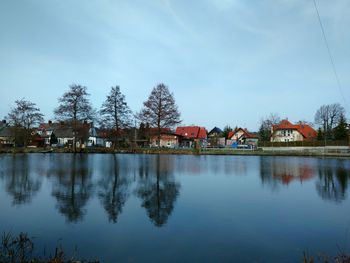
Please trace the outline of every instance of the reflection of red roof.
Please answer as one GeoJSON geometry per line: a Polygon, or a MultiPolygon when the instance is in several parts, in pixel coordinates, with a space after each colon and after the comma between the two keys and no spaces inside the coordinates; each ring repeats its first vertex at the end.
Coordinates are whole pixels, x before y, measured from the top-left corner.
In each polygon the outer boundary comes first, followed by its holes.
{"type": "Polygon", "coordinates": [[[276,178],[280,178],[283,184],[287,184],[288,185],[291,181],[295,180],[299,180],[301,182],[306,181],[314,177],[314,171],[309,167],[301,167],[298,174],[291,174],[287,173],[281,174],[275,174],[274,177],[276,178]]]}
{"type": "Polygon", "coordinates": [[[316,138],[317,136],[317,132],[310,126],[309,125],[300,123],[301,124],[294,125],[290,122],[288,120],[284,119],[279,124],[275,125],[273,125],[273,131],[280,130],[284,130],[288,129],[293,130],[297,130],[304,138],[309,139],[316,138]]]}
{"type": "Polygon", "coordinates": [[[186,138],[195,139],[206,139],[207,137],[207,131],[204,127],[194,126],[180,126],[182,127],[177,127],[176,130],[175,134],[180,135],[186,138]]]}

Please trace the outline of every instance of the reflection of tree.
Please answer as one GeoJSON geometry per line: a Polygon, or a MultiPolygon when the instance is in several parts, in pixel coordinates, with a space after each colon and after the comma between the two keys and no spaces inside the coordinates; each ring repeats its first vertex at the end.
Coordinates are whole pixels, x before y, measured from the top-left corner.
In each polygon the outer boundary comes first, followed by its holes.
{"type": "Polygon", "coordinates": [[[107,175],[103,176],[99,183],[99,185],[101,188],[98,194],[102,204],[108,215],[109,221],[115,223],[117,222],[118,217],[121,213],[124,205],[129,196],[128,187],[129,187],[127,178],[120,175],[120,167],[116,155],[113,155],[113,160],[108,167],[110,170],[107,175]]]}
{"type": "Polygon", "coordinates": [[[12,157],[11,164],[9,164],[9,169],[7,173],[2,173],[1,177],[5,180],[6,190],[13,199],[13,205],[19,205],[29,203],[31,202],[33,197],[39,190],[41,186],[41,182],[40,177],[33,178],[31,174],[33,172],[31,168],[28,155],[18,155],[12,157]]]}
{"type": "Polygon", "coordinates": [[[85,213],[84,207],[90,197],[92,191],[91,174],[90,176],[87,160],[87,155],[77,155],[75,154],[70,156],[70,160],[65,160],[67,161],[58,165],[58,169],[56,170],[57,182],[53,187],[52,195],[57,199],[57,207],[60,213],[64,215],[69,222],[76,222],[82,220],[85,213]],[[65,171],[69,171],[66,174],[65,171]]]}
{"type": "Polygon", "coordinates": [[[153,174],[153,169],[149,172],[143,170],[145,169],[140,169],[140,183],[137,190],[137,194],[142,200],[142,205],[147,211],[148,216],[155,225],[159,227],[163,226],[167,221],[174,208],[174,204],[179,193],[180,187],[179,183],[175,182],[170,172],[171,163],[169,163],[169,156],[163,156],[157,155],[155,161],[155,174],[153,174]]]}
{"type": "Polygon", "coordinates": [[[336,202],[340,202],[345,199],[346,195],[346,191],[348,187],[348,180],[350,176],[350,169],[345,167],[345,163],[344,160],[323,160],[323,162],[326,162],[325,165],[320,164],[318,172],[319,174],[318,182],[316,184],[316,188],[318,193],[322,199],[335,201],[336,202]]]}

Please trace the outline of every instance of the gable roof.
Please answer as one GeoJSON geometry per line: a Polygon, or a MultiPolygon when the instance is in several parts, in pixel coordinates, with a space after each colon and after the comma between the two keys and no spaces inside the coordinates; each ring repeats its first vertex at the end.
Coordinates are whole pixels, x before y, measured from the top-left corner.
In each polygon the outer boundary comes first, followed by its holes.
{"type": "Polygon", "coordinates": [[[223,131],[219,128],[215,126],[208,134],[208,135],[216,133],[219,134],[223,133],[223,131]]]}
{"type": "Polygon", "coordinates": [[[58,128],[53,131],[56,137],[59,138],[73,138],[74,136],[73,129],[68,127],[61,127],[59,128],[58,128]]]}
{"type": "Polygon", "coordinates": [[[258,135],[255,133],[249,132],[245,127],[244,129],[240,127],[239,128],[235,128],[235,130],[229,132],[228,137],[228,139],[232,139],[232,138],[237,132],[241,131],[244,133],[237,139],[246,138],[258,138],[258,135]]]}
{"type": "Polygon", "coordinates": [[[305,138],[313,138],[317,137],[317,133],[310,125],[302,123],[294,125],[286,119],[283,119],[279,124],[275,125],[272,126],[274,132],[278,130],[284,130],[288,129],[292,130],[296,130],[305,138]]]}
{"type": "Polygon", "coordinates": [[[0,137],[13,137],[13,134],[11,128],[7,126],[4,126],[0,128],[0,137]]]}
{"type": "Polygon", "coordinates": [[[179,126],[181,127],[177,127],[175,133],[176,135],[180,135],[186,138],[191,139],[206,139],[207,137],[207,131],[204,127],[194,126],[179,126]]]}

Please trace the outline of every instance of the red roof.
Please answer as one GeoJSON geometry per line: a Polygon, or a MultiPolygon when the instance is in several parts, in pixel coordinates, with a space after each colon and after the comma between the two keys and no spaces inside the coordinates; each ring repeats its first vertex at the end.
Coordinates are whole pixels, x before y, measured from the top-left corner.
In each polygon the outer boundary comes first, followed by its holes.
{"type": "Polygon", "coordinates": [[[293,130],[297,130],[304,138],[309,139],[316,138],[317,136],[317,132],[311,126],[302,123],[295,125],[288,121],[289,120],[284,119],[277,125],[273,125],[273,131],[280,130],[290,129],[293,130]]]}
{"type": "Polygon", "coordinates": [[[234,131],[230,131],[228,134],[228,139],[232,138],[235,132],[234,131]]]}
{"type": "Polygon", "coordinates": [[[176,130],[175,134],[180,135],[186,138],[195,139],[206,139],[207,137],[207,131],[204,127],[194,126],[179,126],[181,127],[177,127],[176,130]]]}
{"type": "Polygon", "coordinates": [[[246,128],[242,129],[244,128],[235,128],[235,130],[234,131],[230,131],[228,135],[228,139],[231,139],[237,132],[241,130],[244,134],[243,135],[244,138],[257,138],[257,135],[254,134],[249,132],[246,128]]]}

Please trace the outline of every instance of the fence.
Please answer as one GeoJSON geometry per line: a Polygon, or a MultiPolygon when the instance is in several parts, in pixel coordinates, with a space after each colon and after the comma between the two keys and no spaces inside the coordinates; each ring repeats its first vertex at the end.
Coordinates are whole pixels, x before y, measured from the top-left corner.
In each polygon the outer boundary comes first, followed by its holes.
{"type": "Polygon", "coordinates": [[[304,141],[284,142],[259,142],[259,147],[315,147],[334,146],[349,146],[349,142],[345,140],[344,141],[334,140],[331,140],[327,141],[304,141]]]}

